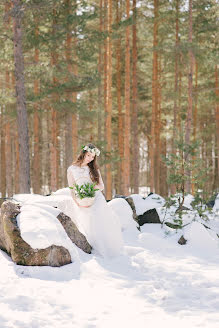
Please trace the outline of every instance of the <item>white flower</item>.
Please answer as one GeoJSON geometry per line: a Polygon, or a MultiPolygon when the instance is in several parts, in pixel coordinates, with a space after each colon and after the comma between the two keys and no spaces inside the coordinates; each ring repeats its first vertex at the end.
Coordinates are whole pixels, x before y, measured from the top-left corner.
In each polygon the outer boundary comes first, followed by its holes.
{"type": "Polygon", "coordinates": [[[83,146],[83,150],[85,150],[94,154],[98,156],[100,155],[100,150],[97,148],[90,148],[89,146],[85,146],[84,148],[83,146]]]}

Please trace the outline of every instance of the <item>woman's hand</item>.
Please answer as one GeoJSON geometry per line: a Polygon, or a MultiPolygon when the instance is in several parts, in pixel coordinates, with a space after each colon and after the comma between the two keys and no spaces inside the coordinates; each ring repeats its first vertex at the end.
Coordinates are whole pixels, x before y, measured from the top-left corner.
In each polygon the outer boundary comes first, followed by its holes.
{"type": "Polygon", "coordinates": [[[91,206],[83,206],[79,204],[76,200],[77,199],[74,199],[76,204],[80,207],[82,207],[87,208],[91,206]]]}

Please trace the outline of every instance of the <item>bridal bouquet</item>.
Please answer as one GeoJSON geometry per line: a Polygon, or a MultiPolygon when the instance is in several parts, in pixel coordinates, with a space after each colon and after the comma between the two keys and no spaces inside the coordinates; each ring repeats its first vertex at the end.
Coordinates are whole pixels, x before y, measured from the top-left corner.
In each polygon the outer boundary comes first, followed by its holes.
{"type": "Polygon", "coordinates": [[[77,201],[81,206],[91,206],[93,203],[95,199],[95,192],[100,189],[96,189],[95,187],[96,183],[93,183],[87,182],[80,185],[78,184],[74,184],[74,187],[69,187],[69,188],[74,190],[77,201]]]}

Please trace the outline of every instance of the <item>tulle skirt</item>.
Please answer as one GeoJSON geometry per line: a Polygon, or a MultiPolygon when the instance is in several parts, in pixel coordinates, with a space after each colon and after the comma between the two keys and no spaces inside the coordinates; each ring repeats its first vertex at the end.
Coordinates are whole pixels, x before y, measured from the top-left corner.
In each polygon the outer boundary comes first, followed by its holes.
{"type": "Polygon", "coordinates": [[[120,221],[118,217],[111,207],[107,203],[101,191],[97,191],[96,194],[95,200],[92,206],[86,208],[80,207],[75,203],[73,199],[69,199],[65,205],[63,211],[66,215],[70,216],[79,229],[86,237],[88,241],[92,247],[94,252],[104,257],[113,257],[121,254],[123,249],[123,241],[120,221]]]}

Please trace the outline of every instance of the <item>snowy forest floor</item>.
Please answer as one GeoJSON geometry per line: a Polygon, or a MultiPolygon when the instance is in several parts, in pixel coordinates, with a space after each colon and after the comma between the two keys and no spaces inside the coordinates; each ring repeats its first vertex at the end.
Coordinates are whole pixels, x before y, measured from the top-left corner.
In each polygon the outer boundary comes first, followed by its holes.
{"type": "Polygon", "coordinates": [[[91,328],[134,327],[139,328],[152,327],[184,327],[219,328],[219,249],[215,245],[215,249],[207,247],[207,251],[195,246],[194,242],[181,246],[177,242],[182,232],[166,235],[160,224],[147,224],[141,227],[141,232],[136,229],[127,229],[123,231],[125,246],[124,254],[114,259],[104,259],[94,254],[86,254],[78,249],[79,261],[59,268],[45,267],[25,267],[14,264],[4,252],[0,251],[0,328],[75,328],[91,328]]]}

